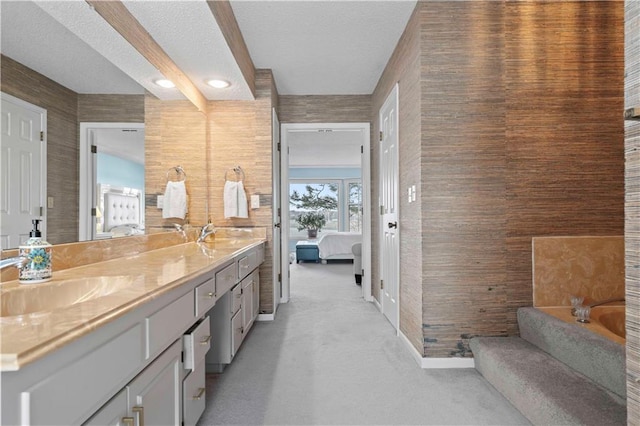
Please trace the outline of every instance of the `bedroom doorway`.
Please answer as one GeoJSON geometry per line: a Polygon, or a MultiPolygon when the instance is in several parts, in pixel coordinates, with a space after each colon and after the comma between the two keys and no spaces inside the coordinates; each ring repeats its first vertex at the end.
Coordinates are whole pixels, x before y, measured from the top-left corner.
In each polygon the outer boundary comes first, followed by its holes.
{"type": "MultiPolygon", "coordinates": [[[[362,242],[362,297],[368,301],[372,300],[370,277],[371,264],[370,205],[370,123],[292,123],[282,124],[281,175],[282,246],[281,250],[282,266],[282,286],[281,303],[287,303],[290,297],[290,269],[301,263],[349,262],[354,258],[350,248],[356,240],[362,242]],[[319,220],[321,229],[315,237],[307,232],[319,220]],[[324,249],[321,260],[318,244],[324,249]],[[322,238],[330,233],[332,237],[322,238]]],[[[354,266],[350,264],[341,268],[348,272],[355,287],[354,266]]]]}
{"type": "Polygon", "coordinates": [[[79,208],[79,240],[82,241],[133,235],[144,233],[145,192],[144,183],[144,123],[98,123],[82,122],[80,126],[80,185],[79,208]],[[106,228],[104,217],[104,198],[107,194],[125,198],[137,204],[138,213],[134,222],[106,228]]]}

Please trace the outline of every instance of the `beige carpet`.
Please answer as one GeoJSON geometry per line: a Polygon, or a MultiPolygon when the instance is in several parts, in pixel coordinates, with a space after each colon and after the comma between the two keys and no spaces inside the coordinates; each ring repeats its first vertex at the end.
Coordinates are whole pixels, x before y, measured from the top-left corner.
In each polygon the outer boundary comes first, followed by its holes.
{"type": "Polygon", "coordinates": [[[395,334],[391,326],[373,304],[362,301],[360,287],[354,284],[352,264],[337,264],[293,263],[291,267],[291,302],[279,306],[275,321],[256,323],[231,365],[220,375],[209,375],[207,379],[207,408],[198,425],[235,424],[239,425],[268,424],[313,425],[332,424],[355,425],[373,424],[392,425],[417,424],[486,424],[495,425],[528,424],[525,418],[474,369],[445,370],[421,370],[401,340],[395,334]]]}

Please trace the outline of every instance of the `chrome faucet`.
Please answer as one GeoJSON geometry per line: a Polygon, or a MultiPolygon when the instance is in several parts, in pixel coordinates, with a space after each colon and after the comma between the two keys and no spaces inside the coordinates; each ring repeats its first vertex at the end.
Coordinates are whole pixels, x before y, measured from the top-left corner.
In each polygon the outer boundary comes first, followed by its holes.
{"type": "Polygon", "coordinates": [[[0,270],[4,269],[4,268],[12,266],[16,266],[18,269],[22,269],[29,261],[30,260],[26,257],[22,256],[18,256],[0,260],[0,270]]]}
{"type": "Polygon", "coordinates": [[[198,243],[204,241],[208,236],[216,233],[216,230],[214,226],[210,221],[209,223],[202,227],[200,235],[197,240],[198,243]]]}
{"type": "Polygon", "coordinates": [[[607,299],[589,304],[588,307],[593,308],[593,307],[602,305],[613,302],[624,302],[625,300],[625,298],[624,297],[620,298],[619,297],[615,297],[613,298],[607,299]]]}

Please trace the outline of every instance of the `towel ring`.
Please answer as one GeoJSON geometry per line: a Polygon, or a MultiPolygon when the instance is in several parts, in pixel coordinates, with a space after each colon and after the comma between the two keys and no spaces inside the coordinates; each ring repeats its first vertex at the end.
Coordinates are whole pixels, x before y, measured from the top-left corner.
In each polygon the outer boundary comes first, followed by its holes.
{"type": "Polygon", "coordinates": [[[170,174],[171,172],[175,172],[177,176],[177,178],[176,176],[177,181],[185,181],[187,176],[186,173],[182,167],[178,165],[169,169],[166,174],[166,177],[167,181],[170,181],[170,174]]]}
{"type": "Polygon", "coordinates": [[[237,181],[241,181],[245,180],[245,174],[243,170],[240,166],[238,166],[231,169],[226,169],[224,177],[225,181],[228,181],[228,173],[232,171],[235,175],[237,181]]]}

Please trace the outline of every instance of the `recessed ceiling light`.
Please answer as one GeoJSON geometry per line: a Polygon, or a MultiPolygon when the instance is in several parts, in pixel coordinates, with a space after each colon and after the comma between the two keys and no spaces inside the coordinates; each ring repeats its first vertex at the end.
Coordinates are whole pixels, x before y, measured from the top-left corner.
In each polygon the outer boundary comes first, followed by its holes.
{"type": "Polygon", "coordinates": [[[207,84],[215,88],[220,88],[218,89],[226,88],[230,86],[230,82],[224,80],[216,79],[212,79],[207,81],[207,84]]]}
{"type": "Polygon", "coordinates": [[[160,86],[166,88],[174,88],[175,86],[175,84],[171,81],[167,79],[157,79],[159,80],[155,80],[155,83],[160,86]]]}

